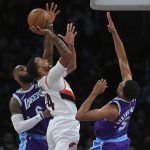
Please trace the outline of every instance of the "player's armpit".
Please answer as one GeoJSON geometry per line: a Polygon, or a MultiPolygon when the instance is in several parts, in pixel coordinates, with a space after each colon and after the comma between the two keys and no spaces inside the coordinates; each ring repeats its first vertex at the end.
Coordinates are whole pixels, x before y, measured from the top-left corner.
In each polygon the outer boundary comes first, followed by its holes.
{"type": "Polygon", "coordinates": [[[19,103],[16,98],[12,97],[9,103],[9,109],[11,113],[11,115],[18,114],[22,114],[21,108],[19,103]]]}

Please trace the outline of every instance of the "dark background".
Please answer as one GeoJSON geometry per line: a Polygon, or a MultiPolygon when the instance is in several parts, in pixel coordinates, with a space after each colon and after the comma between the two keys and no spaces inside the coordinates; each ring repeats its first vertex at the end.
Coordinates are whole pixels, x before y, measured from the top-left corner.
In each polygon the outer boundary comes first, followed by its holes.
{"type": "MultiPolygon", "coordinates": [[[[89,94],[96,81],[102,77],[107,79],[109,87],[104,94],[97,98],[97,100],[92,106],[99,108],[111,99],[116,95],[116,89],[121,79],[121,77],[111,35],[107,30],[107,25],[106,12],[102,11],[95,11],[90,8],[89,0],[73,0],[75,1],[67,0],[56,0],[53,2],[57,3],[61,11],[54,24],[54,29],[55,33],[60,33],[64,34],[66,29],[66,25],[69,21],[74,23],[78,32],[76,40],[77,61],[78,67],[74,73],[68,77],[69,82],[76,96],[78,108],[89,94]]],[[[33,9],[38,7],[45,8],[45,3],[52,1],[38,0],[1,0],[0,3],[0,76],[0,146],[1,144],[0,150],[4,150],[3,146],[12,145],[18,144],[17,135],[12,126],[10,119],[8,104],[12,94],[19,87],[13,80],[11,75],[12,73],[13,67],[19,64],[26,64],[31,57],[36,56],[41,56],[43,51],[43,37],[34,34],[28,29],[27,20],[28,13],[33,9]]],[[[150,43],[150,12],[134,12],[112,12],[112,16],[114,20],[119,33],[124,43],[134,79],[138,81],[142,88],[142,92],[138,100],[137,106],[131,121],[128,134],[131,139],[131,150],[149,150],[150,148],[150,101],[150,43]]],[[[89,122],[81,122],[81,136],[78,150],[88,150],[91,145],[94,138],[93,131],[93,123],[89,122]]],[[[56,52],[54,55],[54,63],[58,58],[56,52]]]]}

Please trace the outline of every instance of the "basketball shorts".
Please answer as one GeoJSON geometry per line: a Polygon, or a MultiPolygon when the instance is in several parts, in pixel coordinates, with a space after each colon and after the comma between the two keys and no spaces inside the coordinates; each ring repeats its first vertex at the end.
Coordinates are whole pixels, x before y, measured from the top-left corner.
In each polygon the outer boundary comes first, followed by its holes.
{"type": "Polygon", "coordinates": [[[101,140],[103,139],[97,138],[95,138],[97,139],[93,141],[93,145],[91,149],[89,150],[129,150],[130,140],[127,136],[128,135],[124,135],[115,139],[101,140]]]}
{"type": "Polygon", "coordinates": [[[53,117],[56,119],[52,119],[49,123],[47,131],[47,140],[49,148],[49,150],[75,150],[77,149],[77,145],[79,141],[79,137],[80,123],[76,120],[71,120],[65,119],[57,118],[53,117]]]}
{"type": "Polygon", "coordinates": [[[44,136],[36,134],[26,133],[24,133],[20,135],[19,136],[20,141],[19,148],[18,150],[48,150],[48,146],[46,138],[46,136],[44,136]]]}

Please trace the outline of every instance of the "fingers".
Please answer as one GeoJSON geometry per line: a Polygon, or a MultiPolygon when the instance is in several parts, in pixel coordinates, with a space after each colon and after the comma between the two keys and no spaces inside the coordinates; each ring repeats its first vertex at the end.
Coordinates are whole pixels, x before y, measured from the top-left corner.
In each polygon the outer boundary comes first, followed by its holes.
{"type": "Polygon", "coordinates": [[[43,34],[43,30],[38,26],[31,26],[29,29],[33,32],[37,34],[41,34],[42,35],[43,34]]]}
{"type": "Polygon", "coordinates": [[[60,10],[59,10],[55,13],[56,17],[60,12],[60,10]]]}
{"type": "Polygon", "coordinates": [[[39,29],[37,27],[33,26],[29,28],[32,32],[37,33],[39,32],[39,29]]]}
{"type": "Polygon", "coordinates": [[[53,3],[52,1],[51,6],[49,11],[53,11],[54,7],[54,1],[53,3]]]}
{"type": "Polygon", "coordinates": [[[72,23],[72,27],[71,32],[74,33],[75,29],[75,25],[74,27],[72,23]]]}
{"type": "Polygon", "coordinates": [[[110,12],[107,12],[107,19],[109,23],[113,23],[112,19],[110,15],[110,12]]]}
{"type": "Polygon", "coordinates": [[[53,12],[55,12],[57,8],[57,4],[55,4],[53,8],[53,12]]]}
{"type": "Polygon", "coordinates": [[[69,30],[70,24],[67,24],[67,32],[69,32],[69,30]]]}
{"type": "Polygon", "coordinates": [[[74,38],[77,34],[77,30],[74,34],[74,38]]]}
{"type": "Polygon", "coordinates": [[[52,2],[50,7],[49,9],[49,5],[50,4],[46,3],[46,11],[55,13],[55,15],[58,15],[60,12],[60,10],[56,11],[58,6],[58,5],[53,2],[52,2]]]}
{"type": "Polygon", "coordinates": [[[77,32],[75,30],[75,25],[74,27],[73,23],[69,23],[67,26],[67,32],[71,32],[75,37],[77,34],[77,32]]]}
{"type": "Polygon", "coordinates": [[[46,3],[46,11],[49,11],[49,5],[50,4],[46,3]]]}
{"type": "Polygon", "coordinates": [[[104,89],[108,87],[107,85],[107,81],[104,79],[100,79],[102,80],[98,80],[97,83],[98,86],[103,86],[104,89]]]}

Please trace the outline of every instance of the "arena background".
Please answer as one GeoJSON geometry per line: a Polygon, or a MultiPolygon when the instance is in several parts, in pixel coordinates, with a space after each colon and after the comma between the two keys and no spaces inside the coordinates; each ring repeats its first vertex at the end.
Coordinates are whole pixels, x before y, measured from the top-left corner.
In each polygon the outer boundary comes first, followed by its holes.
{"type": "MultiPolygon", "coordinates": [[[[67,23],[70,22],[74,23],[78,32],[76,40],[77,61],[78,67],[76,71],[67,78],[69,81],[76,96],[78,108],[91,91],[95,82],[102,77],[107,79],[109,87],[104,94],[97,98],[97,100],[93,106],[96,107],[100,107],[110,99],[114,97],[116,93],[116,88],[121,79],[117,58],[115,52],[111,35],[107,30],[107,25],[106,12],[90,10],[89,0],[55,0],[54,2],[58,4],[58,7],[61,11],[55,22],[54,27],[55,33],[65,33],[67,23]]],[[[10,115],[8,105],[11,95],[19,86],[12,80],[12,68],[18,64],[26,64],[31,57],[41,55],[43,51],[43,37],[36,35],[29,31],[26,18],[29,12],[34,8],[40,7],[44,8],[46,2],[50,2],[52,1],[38,0],[1,0],[0,5],[0,80],[0,150],[4,150],[3,145],[12,148],[6,150],[14,150],[18,142],[17,134],[13,129],[10,120],[10,115]]],[[[132,140],[131,145],[131,150],[149,150],[150,148],[150,83],[150,16],[150,12],[112,12],[112,16],[114,20],[119,33],[124,43],[134,79],[138,81],[142,88],[141,94],[138,100],[137,106],[131,121],[128,134],[132,140]]],[[[94,139],[92,122],[81,122],[81,136],[78,150],[88,150],[92,143],[93,137],[94,139]]],[[[56,52],[54,55],[54,62],[56,62],[58,55],[56,52]]]]}

